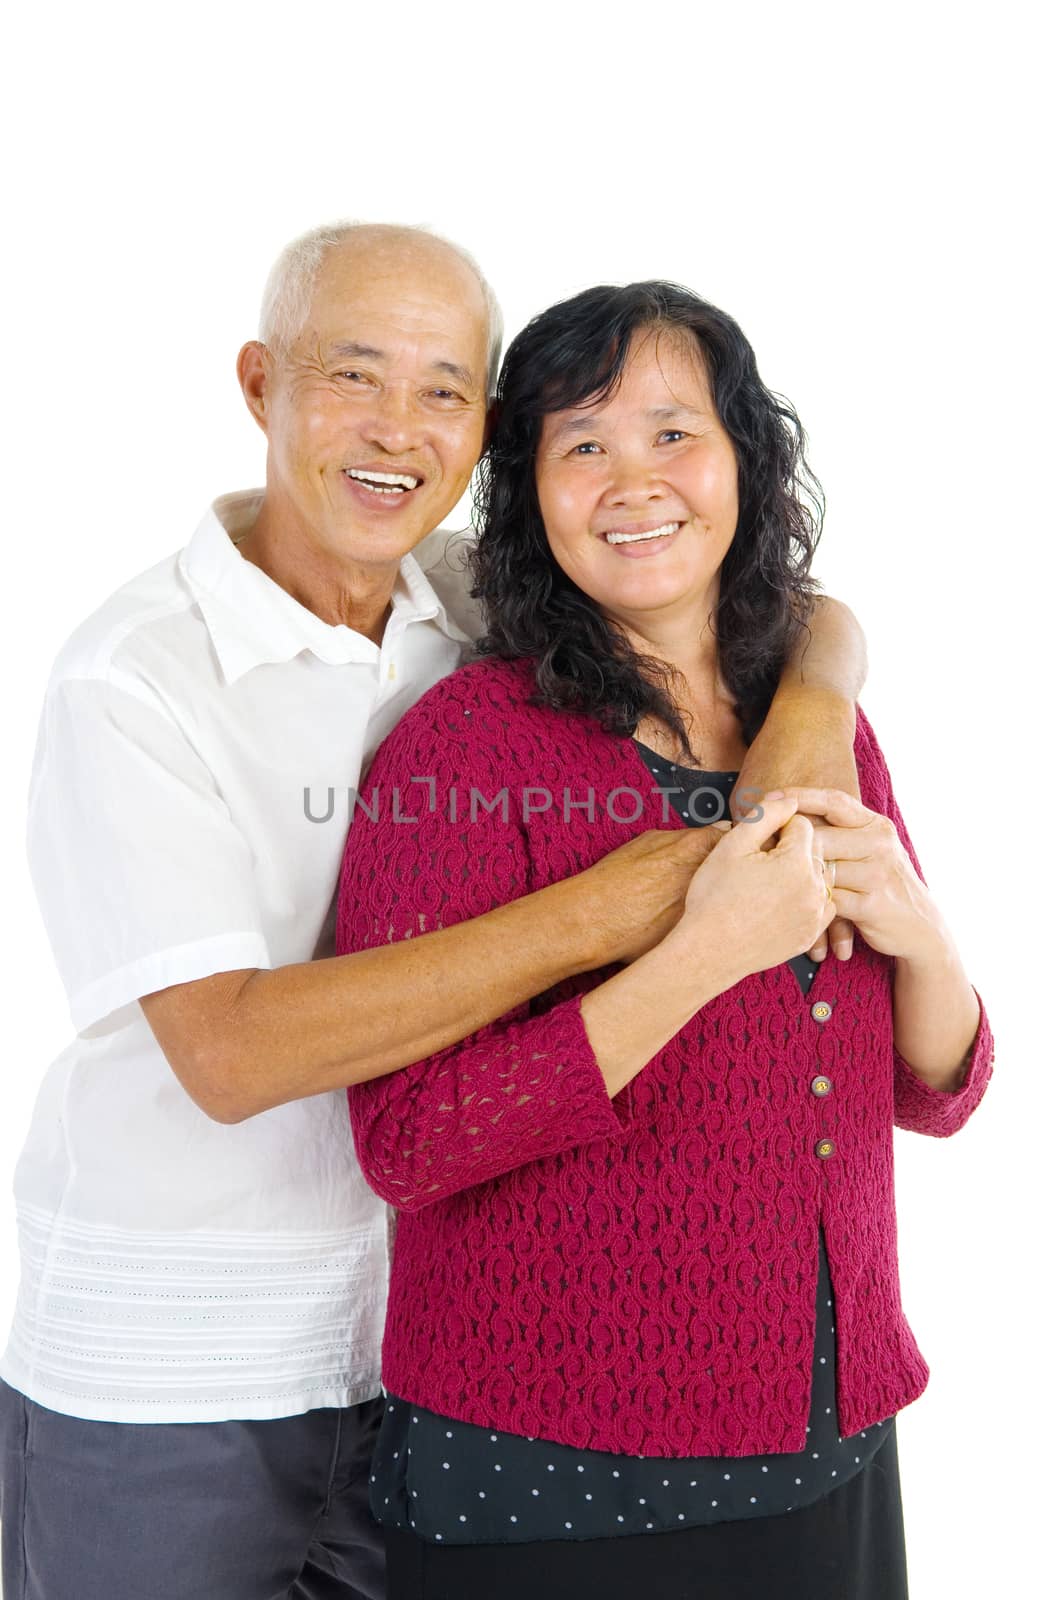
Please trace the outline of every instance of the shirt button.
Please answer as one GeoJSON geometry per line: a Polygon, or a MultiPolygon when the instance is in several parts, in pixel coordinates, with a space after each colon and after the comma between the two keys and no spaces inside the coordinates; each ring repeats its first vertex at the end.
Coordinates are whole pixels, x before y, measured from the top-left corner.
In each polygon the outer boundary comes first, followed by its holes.
{"type": "Polygon", "coordinates": [[[814,1095],[819,1097],[823,1097],[829,1094],[832,1088],[832,1081],[826,1075],[819,1075],[814,1077],[811,1083],[811,1089],[814,1095]]]}
{"type": "Polygon", "coordinates": [[[396,676],[396,666],[392,661],[389,666],[387,675],[389,680],[393,680],[396,676]]]}
{"type": "Polygon", "coordinates": [[[815,1020],[822,1022],[827,1021],[832,1014],[832,1007],[827,1001],[818,1001],[812,1007],[811,1013],[815,1020]]]}
{"type": "Polygon", "coordinates": [[[815,1154],[822,1159],[826,1159],[834,1153],[835,1147],[834,1142],[829,1139],[820,1139],[815,1146],[815,1154]]]}

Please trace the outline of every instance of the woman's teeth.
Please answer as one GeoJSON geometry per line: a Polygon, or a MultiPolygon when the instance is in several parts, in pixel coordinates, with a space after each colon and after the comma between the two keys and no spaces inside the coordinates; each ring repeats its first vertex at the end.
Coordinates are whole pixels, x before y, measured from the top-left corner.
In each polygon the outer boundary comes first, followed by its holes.
{"type": "Polygon", "coordinates": [[[344,473],[347,477],[373,492],[384,494],[392,494],[396,491],[410,491],[418,486],[419,480],[411,475],[368,472],[347,468],[344,473]]]}
{"type": "Polygon", "coordinates": [[[605,535],[606,541],[612,545],[621,543],[636,542],[654,539],[677,533],[680,524],[674,521],[643,533],[635,533],[627,534],[619,532],[610,532],[605,535]]]}

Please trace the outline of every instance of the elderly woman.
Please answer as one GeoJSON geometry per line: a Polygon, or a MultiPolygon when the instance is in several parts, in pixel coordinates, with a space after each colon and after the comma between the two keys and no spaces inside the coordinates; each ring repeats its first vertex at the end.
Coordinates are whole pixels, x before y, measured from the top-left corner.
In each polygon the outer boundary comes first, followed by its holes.
{"type": "Polygon", "coordinates": [[[476,660],[425,695],[378,750],[350,837],[339,890],[338,950],[362,949],[460,921],[578,871],[639,829],[715,825],[717,843],[693,879],[679,925],[632,964],[585,973],[405,1072],[350,1089],[353,1132],[368,1181],[399,1211],[384,1351],[387,1405],[372,1481],[374,1510],[385,1525],[392,1597],[569,1596],[892,1600],[907,1593],[894,1416],[922,1392],[929,1372],[902,1311],[897,1270],[892,1125],[945,1137],[964,1125],[984,1093],[993,1060],[990,1028],[909,843],[878,742],[859,707],[855,752],[864,804],[838,792],[773,793],[729,829],[731,788],[810,603],[816,528],[798,418],[762,385],[748,341],[728,316],[674,285],[593,289],[543,313],[513,343],[502,374],[498,425],[487,457],[475,574],[489,629],[476,660]],[[854,926],[850,959],[828,950],[825,930],[838,913],[854,926]]]}

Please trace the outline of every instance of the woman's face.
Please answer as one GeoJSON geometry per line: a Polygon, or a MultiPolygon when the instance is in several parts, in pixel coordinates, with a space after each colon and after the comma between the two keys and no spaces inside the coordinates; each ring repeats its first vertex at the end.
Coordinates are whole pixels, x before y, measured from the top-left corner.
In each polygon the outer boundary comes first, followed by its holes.
{"type": "Polygon", "coordinates": [[[640,635],[687,620],[691,640],[701,635],[704,619],[717,603],[720,567],[735,534],[738,514],[738,466],[735,451],[716,414],[702,358],[692,338],[674,330],[651,328],[635,335],[619,385],[608,400],[545,416],[536,461],[536,486],[549,545],[560,567],[611,619],[640,635]]]}

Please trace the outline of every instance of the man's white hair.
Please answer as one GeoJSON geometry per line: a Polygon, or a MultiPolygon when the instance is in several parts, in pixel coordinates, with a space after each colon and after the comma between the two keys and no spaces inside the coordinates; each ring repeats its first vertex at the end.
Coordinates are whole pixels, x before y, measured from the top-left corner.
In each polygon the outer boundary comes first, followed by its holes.
{"type": "Polygon", "coordinates": [[[428,227],[343,221],[314,228],[289,243],[276,260],[266,281],[259,321],[259,341],[279,353],[289,348],[306,324],[318,275],[329,252],[343,245],[363,229],[392,233],[396,236],[424,236],[448,246],[471,269],[482,288],[487,311],[488,333],[488,394],[492,397],[499,369],[503,338],[503,318],[498,300],[477,262],[468,251],[428,227]]]}

